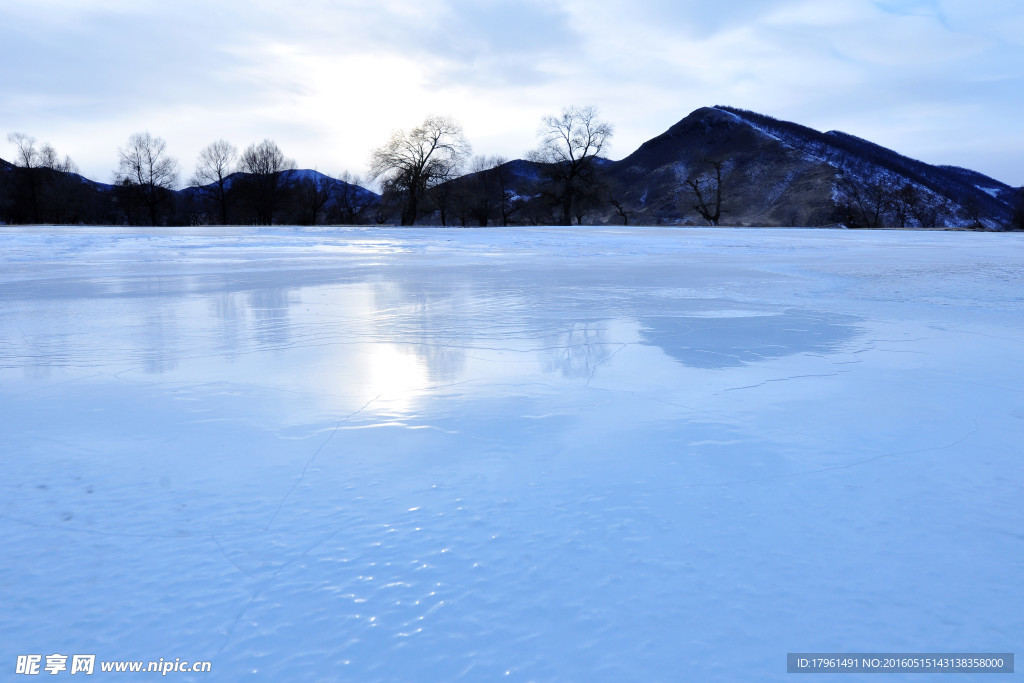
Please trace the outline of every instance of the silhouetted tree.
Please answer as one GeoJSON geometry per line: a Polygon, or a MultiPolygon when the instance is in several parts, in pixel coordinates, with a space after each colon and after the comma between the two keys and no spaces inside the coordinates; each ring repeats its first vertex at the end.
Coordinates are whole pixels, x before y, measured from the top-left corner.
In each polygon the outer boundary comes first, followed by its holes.
{"type": "Polygon", "coordinates": [[[907,227],[908,220],[913,218],[915,206],[923,201],[920,194],[911,183],[906,183],[894,192],[891,198],[891,205],[894,218],[894,223],[895,227],[903,228],[907,227]]]}
{"type": "Polygon", "coordinates": [[[331,205],[335,222],[351,225],[358,224],[365,222],[373,204],[373,195],[361,187],[362,181],[360,177],[345,171],[332,186],[332,197],[333,201],[331,205]]]}
{"type": "Polygon", "coordinates": [[[624,227],[629,225],[629,212],[626,211],[624,203],[616,194],[609,194],[609,203],[614,207],[616,214],[622,219],[624,227]]]}
{"type": "Polygon", "coordinates": [[[427,194],[438,213],[442,226],[448,226],[452,211],[456,208],[455,203],[455,189],[452,182],[460,175],[463,158],[456,161],[442,162],[438,164],[438,168],[440,181],[427,194]]]}
{"type": "Polygon", "coordinates": [[[318,225],[327,203],[331,200],[335,182],[332,178],[315,171],[311,174],[305,175],[295,184],[296,202],[298,209],[299,223],[303,225],[318,225]]]}
{"type": "Polygon", "coordinates": [[[256,223],[262,225],[272,225],[276,213],[286,198],[291,173],[295,168],[295,161],[287,159],[273,140],[265,139],[262,143],[250,145],[241,155],[239,170],[246,175],[238,179],[239,189],[252,211],[256,223]]]}
{"type": "Polygon", "coordinates": [[[154,137],[148,132],[134,134],[130,137],[127,146],[119,150],[120,158],[116,181],[129,196],[130,200],[138,203],[145,207],[150,225],[157,225],[159,216],[158,209],[170,203],[172,191],[177,183],[178,175],[178,162],[166,154],[166,143],[162,138],[154,137]]]}
{"type": "Polygon", "coordinates": [[[493,218],[499,220],[502,187],[498,168],[506,161],[500,157],[476,156],[471,160],[468,173],[456,183],[454,203],[456,213],[463,226],[473,224],[482,227],[487,226],[493,218]]]}
{"type": "Polygon", "coordinates": [[[11,133],[8,138],[16,147],[15,157],[17,168],[9,176],[11,186],[8,191],[8,200],[15,213],[21,220],[36,223],[48,222],[67,223],[79,218],[84,191],[77,167],[68,155],[61,158],[53,146],[47,143],[37,147],[36,139],[21,133],[11,133]]]}
{"type": "Polygon", "coordinates": [[[945,222],[952,213],[944,200],[935,199],[931,200],[921,197],[920,201],[910,204],[908,208],[911,216],[919,227],[929,229],[938,227],[940,223],[945,222]]]}
{"type": "Polygon", "coordinates": [[[84,197],[84,190],[78,167],[67,154],[61,159],[55,149],[49,144],[45,144],[40,152],[41,194],[45,214],[48,220],[57,223],[68,223],[75,222],[81,214],[84,197]]]}
{"type": "Polygon", "coordinates": [[[961,206],[960,215],[969,221],[971,229],[983,229],[982,216],[982,209],[981,205],[976,198],[972,196],[968,196],[962,201],[961,206]]]}
{"type": "Polygon", "coordinates": [[[454,177],[471,150],[469,143],[465,140],[461,125],[451,118],[440,116],[430,116],[420,125],[408,132],[396,131],[387,143],[373,151],[370,164],[370,178],[381,181],[385,195],[389,195],[400,208],[401,225],[413,225],[417,219],[427,191],[454,177]]]}
{"type": "Polygon", "coordinates": [[[856,174],[847,169],[841,169],[837,183],[841,196],[837,206],[841,221],[850,227],[858,227],[873,228],[882,227],[887,219],[887,214],[892,210],[896,191],[889,179],[882,177],[875,177],[864,180],[858,178],[856,174]]]}
{"type": "Polygon", "coordinates": [[[194,174],[189,184],[198,189],[204,196],[216,204],[218,217],[221,224],[226,225],[229,221],[228,203],[230,183],[229,178],[235,170],[235,164],[238,158],[237,148],[225,140],[221,139],[210,144],[201,151],[197,160],[194,174]]]}
{"type": "Polygon", "coordinates": [[[601,168],[597,162],[585,168],[579,178],[579,186],[577,195],[574,201],[573,214],[576,218],[577,225],[582,225],[586,217],[601,209],[605,208],[608,194],[608,186],[601,168]]]}
{"type": "Polygon", "coordinates": [[[607,146],[613,133],[613,127],[598,118],[598,111],[594,106],[582,107],[573,106],[562,110],[561,116],[549,116],[544,118],[538,133],[541,138],[540,147],[529,154],[530,159],[542,165],[547,182],[543,184],[542,191],[559,211],[561,224],[570,225],[574,215],[581,216],[579,206],[587,190],[587,185],[595,176],[596,159],[607,146]]]}
{"type": "Polygon", "coordinates": [[[711,226],[718,226],[722,215],[723,191],[723,171],[724,161],[716,159],[703,159],[703,165],[710,166],[710,170],[701,174],[693,174],[688,177],[685,182],[695,196],[693,207],[711,226]]]}
{"type": "Polygon", "coordinates": [[[502,157],[493,157],[495,165],[493,172],[499,191],[499,199],[498,210],[501,226],[508,226],[511,219],[522,207],[523,202],[515,190],[515,178],[511,164],[502,157]]]}
{"type": "Polygon", "coordinates": [[[40,195],[39,151],[36,146],[36,138],[18,132],[8,134],[7,140],[16,146],[14,164],[21,170],[15,175],[14,200],[15,204],[20,206],[27,221],[33,223],[41,223],[40,195]]]}

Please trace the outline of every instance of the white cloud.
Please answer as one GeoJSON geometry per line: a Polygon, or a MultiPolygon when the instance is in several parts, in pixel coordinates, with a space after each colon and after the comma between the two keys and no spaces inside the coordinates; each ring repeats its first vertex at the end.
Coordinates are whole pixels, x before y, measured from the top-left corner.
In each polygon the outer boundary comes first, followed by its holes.
{"type": "Polygon", "coordinates": [[[617,128],[612,155],[622,157],[700,105],[731,104],[822,128],[841,128],[931,162],[964,164],[1016,184],[1024,182],[1017,120],[1022,102],[1024,10],[1017,2],[946,0],[846,0],[830,3],[795,0],[742,0],[710,4],[693,0],[564,0],[552,2],[496,0],[299,0],[286,5],[275,0],[204,2],[12,0],[0,6],[0,38],[9,54],[32,56],[0,64],[0,119],[9,127],[50,141],[77,160],[87,174],[105,180],[115,164],[117,147],[133,132],[146,129],[165,138],[185,169],[190,169],[198,150],[214,139],[226,137],[240,147],[270,136],[302,166],[362,172],[371,149],[394,129],[410,127],[431,113],[449,113],[461,119],[478,153],[520,156],[534,145],[538,118],[569,104],[595,104],[617,128]],[[973,128],[997,134],[971,135],[973,128]]]}

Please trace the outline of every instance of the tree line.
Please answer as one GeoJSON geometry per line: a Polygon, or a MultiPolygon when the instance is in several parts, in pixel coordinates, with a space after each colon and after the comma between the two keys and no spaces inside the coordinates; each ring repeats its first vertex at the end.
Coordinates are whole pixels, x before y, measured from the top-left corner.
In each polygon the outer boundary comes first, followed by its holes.
{"type": "MultiPolygon", "coordinates": [[[[475,156],[459,122],[447,116],[431,116],[412,129],[395,131],[388,140],[371,151],[368,181],[380,185],[381,195],[365,190],[362,179],[347,172],[335,179],[317,172],[299,171],[273,140],[266,139],[241,151],[226,140],[217,140],[200,151],[189,179],[180,190],[181,169],[163,139],[146,132],[133,134],[118,152],[118,167],[111,185],[94,184],[81,177],[71,158],[23,133],[11,133],[7,140],[15,146],[14,163],[0,168],[0,223],[24,223],[164,225],[236,224],[311,224],[430,223],[445,225],[580,224],[591,218],[629,224],[632,213],[603,156],[615,131],[592,107],[569,107],[540,121],[538,146],[522,160],[510,161],[498,156],[475,156]]],[[[935,227],[953,218],[969,218],[981,226],[981,210],[964,201],[960,207],[924,196],[912,185],[883,178],[857,180],[860,175],[843,168],[838,176],[835,220],[851,227],[935,227]]],[[[729,159],[705,158],[686,176],[678,178],[680,214],[693,212],[709,225],[719,225],[730,212],[729,159]]],[[[1024,230],[1024,191],[1018,193],[1011,227],[1024,230]]]]}
{"type": "Polygon", "coordinates": [[[334,179],[319,173],[298,173],[294,160],[288,159],[272,139],[252,144],[242,152],[226,140],[216,140],[199,153],[193,173],[180,190],[181,166],[169,153],[165,140],[145,132],[132,135],[125,146],[118,150],[118,168],[110,185],[93,183],[80,176],[78,166],[68,157],[60,158],[52,146],[19,132],[7,136],[16,149],[13,165],[0,169],[0,221],[10,223],[103,224],[158,225],[313,223],[326,222],[349,223],[369,222],[380,218],[370,213],[376,195],[360,187],[361,179],[348,173],[334,179]]]}
{"type": "Polygon", "coordinates": [[[272,139],[252,144],[242,151],[221,138],[199,152],[193,171],[182,187],[180,163],[168,153],[166,140],[146,132],[134,133],[118,151],[118,166],[111,184],[93,183],[80,176],[78,166],[67,156],[61,157],[53,147],[21,132],[7,136],[15,148],[14,162],[0,169],[0,223],[110,224],[153,225],[316,223],[358,224],[396,222],[407,226],[423,221],[466,225],[511,224],[515,222],[581,222],[599,193],[598,164],[612,134],[612,125],[600,120],[594,107],[569,107],[559,116],[544,117],[538,148],[529,154],[531,167],[496,156],[474,156],[460,124],[450,117],[432,116],[410,130],[400,130],[371,152],[369,182],[380,183],[381,195],[364,189],[362,178],[347,172],[336,178],[297,170],[295,161],[287,157],[272,139]]]}

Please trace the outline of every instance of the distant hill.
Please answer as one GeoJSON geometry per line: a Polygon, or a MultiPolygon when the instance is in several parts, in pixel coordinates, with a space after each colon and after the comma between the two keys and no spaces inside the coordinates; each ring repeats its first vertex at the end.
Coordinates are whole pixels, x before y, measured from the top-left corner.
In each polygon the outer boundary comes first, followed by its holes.
{"type": "MultiPolygon", "coordinates": [[[[313,169],[296,169],[286,172],[286,180],[288,184],[297,185],[304,182],[316,184],[334,189],[349,188],[365,202],[373,203],[381,201],[379,194],[363,187],[332,177],[313,169]]],[[[204,186],[190,186],[177,191],[179,194],[192,195],[213,189],[214,183],[204,186]]],[[[225,186],[229,190],[249,175],[241,172],[237,172],[227,176],[225,186]]]]}
{"type": "Polygon", "coordinates": [[[684,180],[695,175],[710,174],[707,159],[723,162],[723,224],[794,225],[822,225],[834,223],[832,196],[835,169],[822,159],[813,157],[731,113],[717,108],[703,108],[694,112],[611,167],[610,173],[621,187],[626,206],[634,213],[636,222],[663,223],[689,219],[700,223],[700,217],[692,208],[695,198],[684,180]]]}
{"type": "MultiPolygon", "coordinates": [[[[0,223],[128,224],[146,224],[152,221],[132,187],[94,182],[79,175],[46,168],[25,170],[0,158],[0,223]]],[[[281,177],[272,206],[274,222],[307,224],[320,223],[374,223],[380,221],[380,195],[358,185],[331,177],[314,170],[292,170],[281,177]]],[[[157,223],[164,225],[177,225],[221,223],[224,214],[213,184],[199,187],[191,186],[173,191],[164,190],[157,211],[157,223]]],[[[227,178],[225,199],[229,221],[244,224],[261,222],[266,205],[261,194],[266,192],[266,184],[251,182],[253,177],[243,173],[235,173],[227,178]]]]}
{"type": "MultiPolygon", "coordinates": [[[[230,206],[228,213],[231,221],[244,223],[273,221],[277,223],[294,223],[306,225],[325,223],[345,224],[375,222],[379,219],[377,210],[381,202],[380,195],[356,184],[332,177],[312,169],[292,169],[281,173],[273,191],[277,196],[269,206],[264,195],[269,192],[267,182],[250,174],[236,171],[225,179],[225,200],[230,206]]],[[[203,186],[192,186],[177,191],[180,206],[187,206],[198,222],[217,222],[221,214],[216,183],[203,186]]]]}
{"type": "Polygon", "coordinates": [[[47,168],[35,168],[30,172],[0,158],[0,223],[109,223],[112,217],[108,211],[110,185],[94,182],[76,173],[65,172],[47,168]]]}
{"type": "MultiPolygon", "coordinates": [[[[715,188],[714,164],[721,166],[721,225],[776,226],[819,226],[843,224],[853,227],[966,227],[1001,230],[1009,225],[1019,190],[975,171],[946,166],[931,166],[865,140],[837,131],[823,133],[804,126],[728,106],[701,107],[620,161],[599,160],[604,177],[603,197],[587,211],[587,222],[646,224],[708,224],[694,207],[698,200],[687,180],[696,180],[702,190],[715,188]]],[[[543,174],[542,165],[518,159],[505,165],[514,182],[514,194],[522,205],[516,215],[542,221],[550,220],[535,180],[543,174]]],[[[453,181],[464,186],[473,182],[472,176],[453,181]]]]}

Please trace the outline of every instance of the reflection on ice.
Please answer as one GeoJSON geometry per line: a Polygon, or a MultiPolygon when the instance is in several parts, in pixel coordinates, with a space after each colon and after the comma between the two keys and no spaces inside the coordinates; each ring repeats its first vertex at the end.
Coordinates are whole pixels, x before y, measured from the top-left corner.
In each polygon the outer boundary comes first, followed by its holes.
{"type": "Polygon", "coordinates": [[[850,341],[859,331],[852,316],[802,310],[785,310],[777,314],[747,313],[740,311],[726,311],[719,314],[698,314],[691,317],[650,316],[640,319],[643,342],[657,345],[685,365],[704,368],[721,368],[801,353],[828,353],[837,350],[842,343],[850,341]]]}
{"type": "Polygon", "coordinates": [[[629,321],[604,321],[572,322],[568,331],[562,332],[551,338],[551,343],[547,350],[547,367],[561,373],[565,378],[586,379],[591,377],[596,369],[611,358],[616,350],[626,343],[635,343],[638,337],[629,321]],[[613,334],[612,327],[617,328],[618,335],[613,334]]]}
{"type": "MultiPolygon", "coordinates": [[[[126,378],[135,372],[165,376],[165,380],[184,383],[247,380],[335,403],[328,411],[342,416],[373,398],[371,410],[407,415],[429,388],[462,383],[587,381],[627,346],[646,345],[657,348],[685,366],[712,370],[802,353],[828,353],[856,336],[855,317],[792,308],[716,309],[700,298],[666,301],[665,296],[652,297],[641,288],[628,296],[619,290],[609,306],[594,306],[591,292],[583,301],[571,293],[546,315],[538,318],[530,300],[555,296],[539,282],[513,291],[492,291],[471,268],[450,279],[371,279],[365,282],[258,286],[259,281],[221,281],[221,290],[205,285],[199,292],[182,295],[180,287],[153,287],[166,279],[139,280],[144,296],[125,291],[122,297],[76,298],[74,305],[84,316],[60,303],[61,314],[36,320],[37,331],[14,342],[8,356],[34,377],[46,366],[105,369],[126,378]],[[115,310],[115,319],[102,320],[89,311],[115,310]]],[[[472,384],[464,384],[462,392],[472,392],[472,384]]],[[[649,357],[643,371],[651,372],[649,357]]]]}
{"type": "Polygon", "coordinates": [[[247,292],[248,306],[254,325],[255,336],[264,346],[282,348],[288,344],[290,336],[290,327],[289,312],[294,303],[288,289],[258,289],[247,292]]]}

